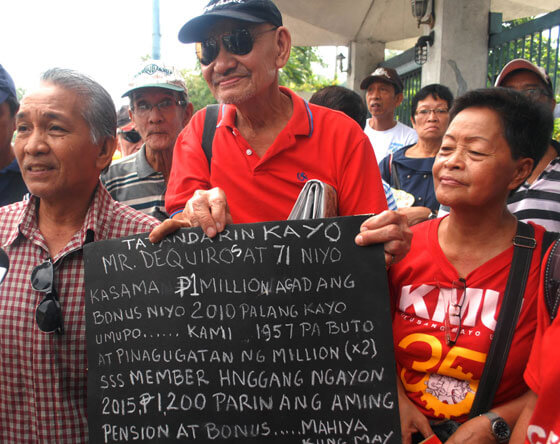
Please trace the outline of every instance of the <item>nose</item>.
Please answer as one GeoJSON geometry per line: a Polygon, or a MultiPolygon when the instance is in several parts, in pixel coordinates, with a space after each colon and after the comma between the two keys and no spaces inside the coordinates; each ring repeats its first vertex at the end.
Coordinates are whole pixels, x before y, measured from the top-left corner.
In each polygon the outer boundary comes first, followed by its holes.
{"type": "Polygon", "coordinates": [[[432,121],[438,121],[438,116],[435,110],[431,110],[428,115],[427,121],[428,121],[434,122],[432,121]]]}
{"type": "Polygon", "coordinates": [[[215,72],[223,75],[227,74],[235,68],[237,64],[237,60],[235,59],[234,55],[230,53],[223,47],[223,43],[219,40],[218,45],[219,52],[217,56],[213,63],[214,64],[213,69],[215,72]]]}
{"type": "Polygon", "coordinates": [[[444,167],[448,169],[461,169],[464,164],[464,150],[461,150],[457,148],[445,157],[444,163],[444,167]]]}
{"type": "Polygon", "coordinates": [[[148,118],[150,123],[158,123],[163,121],[164,120],[164,116],[162,111],[160,110],[158,106],[154,105],[151,109],[148,114],[148,118]]]}
{"type": "Polygon", "coordinates": [[[45,133],[41,130],[36,128],[28,129],[29,133],[24,136],[17,134],[14,144],[14,149],[19,150],[23,149],[25,155],[36,156],[49,153],[50,148],[46,140],[45,133]]]}

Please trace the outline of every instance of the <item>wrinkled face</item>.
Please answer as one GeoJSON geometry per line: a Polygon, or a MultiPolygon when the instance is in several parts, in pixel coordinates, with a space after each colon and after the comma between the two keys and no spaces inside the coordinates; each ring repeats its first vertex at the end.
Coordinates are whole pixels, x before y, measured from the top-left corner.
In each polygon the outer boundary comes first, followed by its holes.
{"type": "Polygon", "coordinates": [[[369,110],[373,117],[384,117],[393,116],[395,109],[399,106],[402,101],[403,97],[402,93],[396,93],[392,84],[381,81],[374,81],[369,86],[366,92],[366,102],[369,110]]]}
{"type": "Polygon", "coordinates": [[[461,111],[453,120],[443,138],[442,145],[436,157],[433,167],[434,184],[438,201],[453,208],[464,207],[486,207],[493,205],[504,207],[509,192],[518,187],[529,173],[532,165],[532,160],[525,158],[514,160],[509,146],[503,135],[503,128],[497,113],[490,109],[473,107],[461,111]],[[529,168],[525,174],[524,166],[529,168]]]}
{"type": "Polygon", "coordinates": [[[523,93],[533,100],[548,105],[553,109],[555,104],[554,100],[546,94],[546,87],[538,76],[533,72],[526,70],[519,70],[511,73],[503,80],[500,86],[517,90],[523,93]]]}
{"type": "Polygon", "coordinates": [[[273,25],[267,23],[258,25],[232,20],[218,21],[207,36],[214,38],[218,44],[220,49],[217,58],[207,65],[202,64],[202,73],[213,95],[219,103],[240,104],[258,95],[271,86],[276,86],[279,66],[277,56],[278,52],[276,43],[277,33],[273,25]],[[228,52],[223,46],[222,35],[239,28],[247,28],[253,37],[253,48],[247,55],[238,55],[228,52]]]}
{"type": "Polygon", "coordinates": [[[15,128],[15,116],[12,116],[10,112],[10,108],[7,102],[0,103],[0,153],[8,152],[11,148],[11,144],[12,138],[15,128]]]}
{"type": "Polygon", "coordinates": [[[154,151],[163,151],[167,150],[172,151],[177,137],[189,120],[192,114],[192,103],[182,107],[177,102],[179,99],[179,94],[171,90],[162,88],[152,87],[154,88],[143,88],[135,91],[132,96],[131,109],[130,115],[136,129],[140,134],[144,143],[146,144],[147,149],[154,151]],[[158,104],[162,104],[158,109],[158,104]]]}
{"type": "Polygon", "coordinates": [[[16,127],[17,131],[14,146],[15,155],[20,166],[24,180],[31,193],[47,201],[58,202],[76,198],[89,200],[98,181],[99,173],[106,165],[112,154],[113,143],[108,160],[101,155],[105,139],[98,144],[92,142],[90,128],[82,116],[83,98],[71,91],[49,83],[42,83],[40,89],[24,98],[16,117],[16,127]]]}
{"type": "Polygon", "coordinates": [[[439,98],[435,99],[430,95],[423,100],[419,100],[413,122],[413,126],[418,135],[419,139],[430,140],[441,140],[449,124],[449,113],[447,101],[439,98]]]}

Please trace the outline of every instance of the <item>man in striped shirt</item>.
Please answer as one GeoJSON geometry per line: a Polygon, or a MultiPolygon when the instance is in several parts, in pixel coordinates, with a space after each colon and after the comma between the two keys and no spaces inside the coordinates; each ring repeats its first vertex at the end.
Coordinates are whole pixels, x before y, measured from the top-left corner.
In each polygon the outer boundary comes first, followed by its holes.
{"type": "Polygon", "coordinates": [[[167,67],[159,61],[148,61],[134,77],[129,88],[122,96],[130,98],[130,116],[144,143],[139,151],[115,162],[101,176],[102,181],[113,198],[160,220],[165,220],[168,216],[165,210],[164,197],[170,172],[174,146],[178,135],[190,120],[194,108],[188,101],[187,89],[179,73],[173,68],[167,67]]]}
{"type": "MultiPolygon", "coordinates": [[[[547,231],[560,232],[560,144],[552,139],[546,152],[524,184],[509,197],[507,206],[509,211],[522,221],[532,221],[545,227],[547,231]]],[[[550,78],[544,69],[524,59],[515,59],[505,65],[496,79],[495,86],[515,89],[519,91],[553,111],[556,103],[550,78]]],[[[437,216],[441,217],[449,212],[449,207],[441,206],[437,216]]]]}
{"type": "MultiPolygon", "coordinates": [[[[508,209],[520,220],[530,220],[543,226],[549,231],[560,232],[560,144],[552,139],[548,149],[527,180],[508,200],[508,209]]],[[[506,64],[496,79],[495,86],[515,89],[525,94],[532,99],[553,111],[556,103],[550,78],[543,68],[537,66],[525,59],[515,59],[506,64]]]]}

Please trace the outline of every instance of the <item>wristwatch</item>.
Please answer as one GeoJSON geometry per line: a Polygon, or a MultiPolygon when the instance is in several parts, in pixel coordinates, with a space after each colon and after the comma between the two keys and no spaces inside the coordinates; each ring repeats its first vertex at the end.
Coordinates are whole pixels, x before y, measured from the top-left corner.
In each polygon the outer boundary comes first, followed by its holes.
{"type": "Polygon", "coordinates": [[[489,411],[480,415],[486,417],[490,420],[491,428],[493,434],[495,438],[498,443],[507,443],[511,435],[511,430],[509,426],[503,418],[493,412],[489,411]]]}

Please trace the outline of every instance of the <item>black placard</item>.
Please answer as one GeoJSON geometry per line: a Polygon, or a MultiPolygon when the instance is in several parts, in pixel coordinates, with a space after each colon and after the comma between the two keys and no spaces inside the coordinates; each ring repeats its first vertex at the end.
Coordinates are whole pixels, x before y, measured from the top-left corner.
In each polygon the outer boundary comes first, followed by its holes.
{"type": "Polygon", "coordinates": [[[84,249],[86,288],[86,317],[89,368],[88,377],[88,418],[91,443],[141,442],[166,443],[191,442],[231,442],[320,444],[397,443],[400,436],[388,291],[382,246],[359,247],[353,242],[364,216],[329,219],[232,225],[214,239],[209,239],[197,228],[181,230],[159,244],[150,244],[147,234],[89,244],[84,249]]]}

